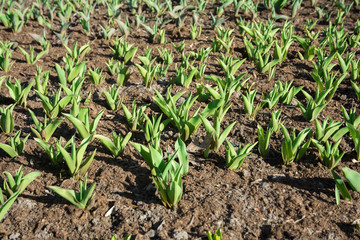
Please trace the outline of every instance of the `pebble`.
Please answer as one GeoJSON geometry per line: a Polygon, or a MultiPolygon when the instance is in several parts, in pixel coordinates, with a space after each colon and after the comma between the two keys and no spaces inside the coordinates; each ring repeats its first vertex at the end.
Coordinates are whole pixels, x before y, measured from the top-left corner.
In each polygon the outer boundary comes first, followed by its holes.
{"type": "Polygon", "coordinates": [[[243,169],[242,174],[244,177],[250,177],[250,175],[251,175],[249,171],[245,169],[243,169]]]}
{"type": "Polygon", "coordinates": [[[93,225],[97,225],[100,221],[100,218],[96,217],[92,219],[91,222],[93,225]]]}
{"type": "Polygon", "coordinates": [[[188,239],[188,235],[186,231],[178,231],[174,232],[174,236],[173,234],[174,239],[179,240],[186,240],[188,239]]]}
{"type": "Polygon", "coordinates": [[[9,236],[9,240],[13,240],[17,239],[22,235],[19,233],[13,233],[9,236]]]}
{"type": "Polygon", "coordinates": [[[233,228],[237,228],[235,227],[239,226],[239,220],[237,218],[233,217],[231,217],[229,227],[233,228]]]}
{"type": "Polygon", "coordinates": [[[20,209],[24,209],[23,208],[31,210],[32,208],[36,206],[36,203],[30,200],[26,199],[18,199],[18,207],[16,208],[20,209]]]}
{"type": "Polygon", "coordinates": [[[156,233],[155,230],[152,229],[146,233],[145,236],[150,237],[148,238],[152,238],[155,237],[156,233]]]}

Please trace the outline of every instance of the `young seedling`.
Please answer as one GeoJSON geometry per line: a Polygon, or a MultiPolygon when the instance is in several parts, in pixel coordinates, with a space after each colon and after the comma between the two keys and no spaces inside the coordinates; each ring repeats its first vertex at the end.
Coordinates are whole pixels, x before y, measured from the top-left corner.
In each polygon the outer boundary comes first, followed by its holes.
{"type": "MultiPolygon", "coordinates": [[[[231,35],[234,30],[229,28],[225,29],[220,26],[216,28],[217,33],[216,40],[221,46],[225,48],[226,53],[230,53],[232,49],[232,44],[234,40],[234,37],[231,38],[231,35]]],[[[218,46],[217,48],[220,50],[218,46]]]]}
{"type": "MultiPolygon", "coordinates": [[[[283,35],[280,42],[280,44],[278,44],[278,41],[275,41],[274,58],[275,60],[279,60],[280,63],[284,61],[285,61],[288,51],[290,47],[293,42],[293,40],[292,35],[290,38],[286,39],[285,38],[283,35]]],[[[293,26],[292,27],[293,29],[293,26]]]]}
{"type": "Polygon", "coordinates": [[[2,190],[0,188],[0,222],[3,219],[5,215],[8,211],[17,198],[20,194],[21,193],[17,192],[15,193],[5,200],[3,196],[2,190]]]}
{"type": "Polygon", "coordinates": [[[200,116],[200,114],[205,118],[206,118],[215,113],[219,107],[223,105],[224,100],[215,100],[208,104],[203,111],[199,114],[200,106],[193,114],[190,118],[190,109],[193,104],[196,101],[197,97],[192,98],[191,92],[186,99],[178,107],[176,104],[177,100],[185,93],[181,92],[171,97],[171,86],[167,90],[165,99],[158,91],[154,89],[156,96],[153,98],[155,102],[165,114],[174,124],[178,128],[182,140],[185,141],[189,138],[191,134],[197,131],[202,122],[200,116]]]}
{"type": "Polygon", "coordinates": [[[146,162],[149,166],[151,170],[153,176],[153,180],[158,191],[160,195],[161,200],[165,206],[171,208],[178,203],[181,198],[183,190],[183,184],[182,186],[181,176],[185,175],[188,171],[188,161],[186,149],[186,145],[178,138],[178,139],[175,145],[175,151],[173,155],[168,155],[168,160],[169,161],[165,162],[162,152],[155,149],[151,146],[148,148],[140,144],[135,143],[131,143],[143,157],[146,162]],[[174,160],[177,156],[179,163],[174,160]]]}
{"type": "Polygon", "coordinates": [[[269,124],[269,128],[272,128],[273,130],[276,134],[277,135],[280,129],[281,119],[280,121],[281,110],[277,110],[277,111],[271,113],[271,118],[269,124]]]}
{"type": "Polygon", "coordinates": [[[17,193],[21,194],[29,184],[33,181],[39,176],[42,174],[39,172],[32,172],[24,176],[23,175],[22,166],[20,166],[14,177],[9,172],[5,171],[3,173],[8,178],[4,180],[3,184],[3,188],[4,194],[8,197],[12,196],[13,194],[17,193]]]}
{"type": "Polygon", "coordinates": [[[360,99],[360,88],[359,87],[355,82],[351,81],[351,84],[353,88],[358,99],[360,99]]]}
{"type": "Polygon", "coordinates": [[[304,50],[305,52],[305,54],[303,56],[299,51],[298,54],[300,58],[301,59],[312,60],[315,56],[315,51],[316,47],[315,45],[311,45],[313,44],[312,39],[306,38],[302,38],[298,36],[294,36],[294,37],[300,44],[304,50]]]}
{"type": "Polygon", "coordinates": [[[60,187],[56,186],[50,186],[49,189],[50,189],[62,197],[67,200],[75,206],[81,209],[85,209],[86,208],[90,209],[92,206],[92,200],[94,200],[95,196],[94,190],[95,190],[96,183],[93,183],[88,189],[87,186],[87,175],[86,173],[84,181],[80,181],[80,192],[78,193],[71,189],[64,189],[60,187]]]}
{"type": "Polygon", "coordinates": [[[87,36],[90,36],[91,34],[90,16],[90,12],[89,11],[86,15],[84,12],[79,11],[77,12],[80,16],[80,24],[81,22],[82,29],[87,36]]]}
{"type": "Polygon", "coordinates": [[[3,83],[6,78],[6,76],[1,76],[0,79],[0,90],[1,92],[1,88],[3,83]]]}
{"type": "Polygon", "coordinates": [[[300,102],[297,99],[297,102],[304,116],[305,120],[309,121],[310,122],[316,119],[319,114],[320,114],[321,110],[325,108],[325,106],[329,103],[324,103],[324,101],[327,95],[331,90],[332,89],[327,89],[322,92],[320,94],[318,89],[315,96],[315,99],[312,98],[310,94],[309,94],[303,90],[301,90],[305,97],[308,101],[308,103],[306,107],[300,102]]]}
{"type": "Polygon", "coordinates": [[[45,95],[49,94],[48,93],[48,83],[50,75],[50,70],[46,71],[42,71],[41,67],[37,66],[37,73],[35,76],[35,90],[36,90],[45,95]]]}
{"type": "Polygon", "coordinates": [[[340,154],[338,147],[341,141],[341,139],[336,142],[335,144],[330,144],[329,141],[325,141],[325,146],[320,142],[312,138],[312,142],[318,150],[320,159],[325,166],[330,170],[337,166],[340,161],[344,155],[345,153],[343,152],[340,154]]]}
{"type": "Polygon", "coordinates": [[[66,83],[71,83],[76,80],[83,76],[86,70],[86,61],[83,61],[83,62],[73,65],[72,64],[67,67],[66,71],[63,69],[57,64],[55,64],[55,68],[59,79],[60,84],[66,86],[66,83]]]}
{"type": "Polygon", "coordinates": [[[1,50],[0,53],[0,69],[5,72],[9,72],[11,67],[15,62],[16,61],[11,61],[11,50],[5,49],[7,50],[1,50]]]}
{"type": "MultiPolygon", "coordinates": [[[[197,100],[201,102],[205,102],[209,100],[212,96],[206,88],[208,86],[203,84],[205,83],[202,82],[200,83],[196,83],[196,96],[198,97],[197,100]]],[[[211,88],[216,92],[218,90],[215,86],[215,88],[211,88]]]]}
{"type": "Polygon", "coordinates": [[[301,86],[297,87],[291,86],[293,81],[289,82],[285,82],[284,86],[280,81],[277,83],[278,87],[278,94],[282,95],[280,98],[280,102],[287,105],[291,105],[292,101],[298,92],[302,91],[300,90],[305,86],[301,86]]]}
{"type": "Polygon", "coordinates": [[[274,59],[270,61],[270,54],[267,54],[264,56],[258,52],[255,55],[254,63],[259,73],[263,74],[264,73],[269,72],[269,77],[270,75],[272,77],[268,79],[271,80],[275,72],[275,66],[281,61],[278,59],[274,59]]]}
{"type": "Polygon", "coordinates": [[[0,126],[3,132],[8,134],[12,132],[14,128],[14,120],[12,114],[15,104],[13,104],[8,106],[5,108],[1,108],[0,106],[0,126]]]}
{"type": "Polygon", "coordinates": [[[315,140],[316,140],[321,143],[323,143],[327,142],[330,137],[336,138],[337,140],[339,133],[338,129],[339,130],[342,124],[342,122],[334,122],[334,120],[330,118],[326,118],[323,122],[322,125],[319,120],[315,119],[315,128],[316,126],[315,135],[315,140]]]}
{"type": "Polygon", "coordinates": [[[101,24],[100,23],[100,27],[102,31],[102,35],[103,37],[106,41],[110,41],[112,37],[115,33],[116,32],[115,28],[112,28],[108,26],[104,26],[101,24]]]}
{"type": "Polygon", "coordinates": [[[134,100],[132,104],[132,109],[130,113],[130,111],[122,102],[121,105],[123,110],[127,121],[129,126],[131,127],[131,131],[136,131],[138,128],[139,127],[143,125],[145,120],[145,111],[148,105],[144,105],[137,109],[137,105],[134,100]]]}
{"type": "Polygon", "coordinates": [[[355,82],[356,81],[357,83],[360,79],[360,59],[356,60],[351,60],[351,69],[350,76],[351,80],[355,82]]]}
{"type": "Polygon", "coordinates": [[[110,59],[109,58],[107,63],[104,64],[107,66],[108,72],[111,76],[113,76],[118,73],[119,69],[120,62],[116,61],[115,62],[113,58],[110,59]]]}
{"type": "Polygon", "coordinates": [[[78,42],[76,41],[73,47],[73,50],[66,45],[64,45],[65,48],[67,52],[75,64],[81,63],[84,57],[91,51],[90,42],[82,46],[78,49],[78,42]]]}
{"type": "Polygon", "coordinates": [[[195,23],[196,24],[193,24],[189,27],[191,27],[190,35],[190,39],[194,40],[200,37],[202,30],[201,26],[199,26],[195,23]]]}
{"type": "Polygon", "coordinates": [[[351,108],[349,112],[349,114],[343,106],[341,106],[343,116],[346,123],[350,123],[351,124],[356,128],[358,128],[360,121],[360,116],[359,114],[356,118],[356,108],[351,108]]]}
{"type": "MultiPolygon", "coordinates": [[[[340,176],[333,170],[330,171],[332,172],[335,182],[335,192],[336,204],[340,206],[340,196],[344,198],[343,199],[347,201],[351,201],[351,197],[349,192],[344,182],[340,176]]],[[[359,183],[360,179],[360,174],[357,172],[346,167],[345,167],[341,169],[343,173],[345,178],[349,184],[352,189],[356,191],[360,191],[360,187],[359,183]]]]}
{"type": "Polygon", "coordinates": [[[194,59],[191,63],[190,61],[190,57],[191,59],[192,54],[185,54],[183,51],[182,56],[180,67],[182,67],[187,70],[188,69],[192,66],[194,65],[195,61],[194,59]]]}
{"type": "Polygon", "coordinates": [[[48,43],[47,48],[39,53],[36,57],[34,54],[34,49],[30,44],[29,50],[30,48],[30,53],[26,52],[26,50],[25,50],[19,46],[19,48],[21,52],[25,57],[26,60],[28,64],[35,64],[38,60],[49,52],[50,43],[48,43]]]}
{"type": "Polygon", "coordinates": [[[187,76],[186,71],[183,67],[178,67],[180,68],[176,68],[176,74],[174,78],[173,82],[180,84],[186,88],[190,88],[189,87],[194,77],[195,78],[196,78],[198,74],[198,70],[195,68],[193,68],[187,76]]]}
{"type": "Polygon", "coordinates": [[[226,141],[226,163],[227,167],[231,170],[239,169],[241,166],[244,160],[247,156],[251,154],[251,150],[256,146],[257,142],[256,142],[252,144],[248,144],[243,147],[242,148],[239,144],[238,150],[236,152],[232,144],[227,140],[226,141]]]}
{"type": "Polygon", "coordinates": [[[207,93],[211,95],[214,99],[219,100],[223,99],[226,106],[230,101],[230,99],[233,93],[238,90],[247,82],[248,78],[243,81],[239,81],[246,75],[242,74],[238,76],[238,77],[234,79],[230,77],[231,78],[226,78],[225,80],[216,76],[209,76],[205,77],[205,80],[210,80],[214,81],[217,85],[215,87],[211,87],[211,86],[206,84],[204,87],[207,91],[207,93]]]}
{"type": "Polygon", "coordinates": [[[125,147],[129,141],[132,135],[132,133],[130,132],[124,137],[122,137],[120,133],[118,136],[115,132],[112,132],[112,140],[105,136],[96,134],[94,137],[100,140],[103,145],[110,151],[115,159],[123,153],[125,147]]]}
{"type": "Polygon", "coordinates": [[[29,109],[30,114],[35,124],[36,128],[37,129],[31,128],[31,130],[36,137],[41,139],[45,141],[46,142],[48,142],[57,128],[63,121],[62,119],[52,120],[50,119],[48,123],[47,116],[45,115],[44,119],[44,123],[40,122],[36,116],[34,112],[29,109]]]}
{"type": "Polygon", "coordinates": [[[145,123],[145,127],[140,127],[144,130],[145,136],[146,141],[150,143],[156,150],[160,150],[160,145],[161,133],[163,130],[171,120],[172,119],[166,119],[165,121],[161,122],[162,118],[162,114],[158,117],[157,118],[154,114],[151,119],[146,115],[145,114],[145,119],[146,119],[145,123]]]}
{"type": "Polygon", "coordinates": [[[0,221],[1,221],[11,206],[15,201],[17,198],[34,179],[41,175],[41,173],[39,172],[32,172],[27,175],[23,177],[22,167],[21,165],[14,177],[8,172],[3,172],[7,179],[4,179],[3,184],[3,189],[0,188],[0,221]],[[6,202],[3,195],[3,191],[7,197],[6,202]]]}
{"type": "MultiPolygon", "coordinates": [[[[54,147],[48,143],[39,138],[34,138],[34,139],[40,146],[43,149],[50,159],[53,165],[57,166],[63,163],[63,157],[59,148],[54,147]]],[[[69,146],[73,144],[74,140],[74,138],[72,138],[67,142],[64,141],[62,137],[61,136],[59,140],[55,139],[54,138],[55,146],[60,145],[67,151],[69,150],[69,146]]]]}
{"type": "Polygon", "coordinates": [[[35,41],[39,43],[39,44],[42,48],[44,50],[48,49],[48,46],[50,46],[50,42],[47,40],[46,35],[46,31],[44,27],[42,35],[40,35],[33,33],[29,33],[29,34],[35,41]]]}
{"type": "Polygon", "coordinates": [[[114,48],[110,47],[114,54],[114,58],[116,58],[122,60],[123,60],[124,64],[128,63],[129,61],[133,63],[133,59],[137,51],[138,47],[131,47],[134,45],[127,42],[122,38],[118,38],[115,40],[113,40],[114,48]]]}
{"type": "Polygon", "coordinates": [[[292,6],[292,12],[291,17],[294,18],[295,18],[297,14],[301,7],[302,1],[304,0],[294,0],[292,6]]]}
{"type": "MultiPolygon", "coordinates": [[[[144,159],[147,164],[148,165],[153,176],[157,176],[158,170],[163,170],[167,164],[164,159],[161,149],[156,149],[150,145],[147,147],[141,144],[133,142],[130,142],[133,147],[137,150],[144,159]]],[[[182,166],[181,174],[185,176],[188,172],[189,166],[189,162],[187,154],[186,147],[185,143],[179,138],[178,138],[175,144],[175,153],[170,157],[168,153],[168,164],[170,161],[170,159],[178,158],[178,162],[174,161],[171,165],[177,168],[182,166]]]]}
{"type": "Polygon", "coordinates": [[[285,5],[289,2],[286,0],[274,0],[273,3],[273,5],[276,11],[278,12],[285,7],[285,5]]]}
{"type": "Polygon", "coordinates": [[[10,137],[9,140],[10,145],[0,143],[0,149],[4,150],[11,158],[13,158],[21,154],[22,154],[23,151],[25,147],[26,142],[30,134],[29,134],[22,140],[20,140],[21,130],[20,130],[13,136],[15,137],[10,137]]]}
{"type": "Polygon", "coordinates": [[[76,178],[78,179],[84,176],[85,175],[93,160],[96,152],[96,150],[84,160],[83,159],[86,149],[89,144],[91,140],[91,135],[90,137],[83,139],[83,140],[80,144],[80,145],[76,150],[76,146],[75,141],[71,140],[71,153],[69,154],[67,150],[58,143],[56,144],[56,148],[59,149],[68,167],[71,176],[76,178]]]}
{"type": "Polygon", "coordinates": [[[111,110],[115,110],[119,109],[119,108],[121,104],[122,100],[119,94],[120,86],[117,89],[115,85],[111,85],[113,86],[110,89],[109,87],[109,92],[102,90],[103,94],[105,95],[106,101],[111,110]]]}
{"type": "Polygon", "coordinates": [[[191,55],[195,57],[195,59],[196,59],[201,62],[206,62],[207,59],[212,49],[209,47],[207,48],[202,48],[196,52],[191,52],[191,55]]]}
{"type": "Polygon", "coordinates": [[[311,142],[311,140],[309,140],[305,143],[303,145],[303,142],[311,131],[311,129],[309,128],[302,130],[296,137],[295,128],[292,135],[290,135],[288,131],[285,127],[285,126],[281,124],[281,129],[283,133],[284,137],[283,141],[282,142],[281,152],[283,161],[285,165],[288,165],[293,162],[301,159],[305,153],[311,142]]]}
{"type": "Polygon", "coordinates": [[[207,234],[208,240],[222,240],[222,233],[220,229],[217,229],[213,235],[209,230],[207,234]]]}
{"type": "Polygon", "coordinates": [[[279,85],[275,85],[273,90],[269,93],[265,95],[263,94],[262,96],[263,100],[261,103],[261,108],[268,107],[270,110],[274,108],[279,101],[283,94],[279,94],[279,85]]]}
{"type": "Polygon", "coordinates": [[[269,154],[270,148],[270,142],[271,136],[274,131],[273,128],[267,128],[266,134],[265,135],[263,128],[262,129],[261,125],[257,125],[258,139],[258,149],[259,153],[263,158],[267,158],[269,154]]]}
{"type": "Polygon", "coordinates": [[[141,59],[144,65],[144,67],[139,64],[135,63],[133,64],[136,66],[140,73],[142,77],[146,88],[150,88],[152,84],[152,83],[157,77],[157,73],[160,67],[160,64],[156,63],[154,67],[153,64],[155,62],[155,58],[153,61],[149,61],[146,57],[142,58],[139,57],[139,59],[141,59]]]}
{"type": "Polygon", "coordinates": [[[161,49],[157,49],[159,54],[160,58],[162,58],[162,62],[160,68],[159,66],[157,74],[159,78],[165,77],[171,64],[173,63],[173,56],[172,52],[165,48],[161,49]]]}
{"type": "Polygon", "coordinates": [[[354,143],[355,149],[357,156],[357,161],[360,161],[360,130],[356,129],[352,124],[348,123],[346,125],[349,131],[354,143]]]}
{"type": "Polygon", "coordinates": [[[10,96],[15,102],[17,104],[24,105],[22,106],[26,107],[26,100],[29,93],[35,81],[31,81],[26,88],[22,87],[20,81],[16,79],[15,80],[15,84],[12,84],[9,77],[6,82],[6,85],[9,91],[10,96]]]}
{"type": "Polygon", "coordinates": [[[89,76],[88,76],[91,83],[94,84],[102,84],[104,82],[105,78],[105,76],[102,76],[102,71],[101,69],[97,67],[97,68],[93,70],[91,69],[89,69],[89,76]]]}
{"type": "Polygon", "coordinates": [[[102,109],[97,115],[90,125],[89,118],[90,120],[89,111],[85,111],[85,114],[79,114],[76,118],[74,115],[68,114],[63,113],[63,117],[64,115],[74,126],[77,129],[81,139],[85,139],[89,138],[92,139],[96,133],[96,129],[99,122],[105,110],[106,109],[102,109]]]}
{"type": "Polygon", "coordinates": [[[156,168],[157,172],[156,176],[153,176],[153,180],[156,187],[160,195],[161,200],[164,206],[171,208],[177,204],[180,200],[182,196],[183,190],[183,186],[181,177],[182,175],[182,165],[170,166],[172,158],[168,161],[167,165],[164,169],[160,169],[156,168]]]}
{"type": "Polygon", "coordinates": [[[255,91],[257,90],[247,91],[246,95],[242,95],[243,100],[244,102],[244,106],[245,112],[249,114],[251,120],[255,120],[255,117],[257,113],[260,109],[261,108],[261,104],[259,104],[255,105],[254,102],[257,91],[255,91]]]}
{"type": "Polygon", "coordinates": [[[328,94],[326,95],[325,100],[329,102],[332,98],[341,82],[345,79],[346,75],[346,73],[339,76],[336,76],[338,72],[332,73],[329,72],[329,70],[325,70],[324,69],[322,77],[316,72],[312,72],[311,74],[314,80],[317,84],[320,91],[321,92],[328,89],[330,90],[328,94]]]}
{"type": "Polygon", "coordinates": [[[320,45],[322,45],[322,49],[323,48],[328,45],[330,52],[333,53],[337,52],[341,54],[343,54],[346,50],[348,48],[348,44],[346,40],[348,37],[347,38],[348,33],[345,29],[343,24],[340,29],[335,25],[333,26],[331,22],[330,20],[328,28],[322,30],[325,34],[324,38],[319,41],[320,45]]]}
{"type": "Polygon", "coordinates": [[[229,104],[224,107],[220,107],[219,111],[215,112],[213,115],[214,121],[213,125],[211,124],[209,120],[200,115],[201,120],[203,123],[207,133],[206,140],[207,138],[207,145],[206,149],[204,153],[205,158],[207,158],[210,150],[217,152],[220,147],[223,143],[228,135],[229,135],[231,130],[234,126],[236,122],[236,121],[232,123],[228,126],[222,131],[221,130],[221,122],[226,113],[230,107],[231,105],[229,104]]]}
{"type": "Polygon", "coordinates": [[[339,64],[341,71],[342,74],[346,74],[346,76],[349,71],[350,73],[350,68],[353,61],[352,60],[355,55],[355,53],[353,52],[347,53],[345,57],[345,59],[343,59],[340,53],[336,52],[337,58],[339,62],[339,64]]]}
{"type": "Polygon", "coordinates": [[[174,44],[176,43],[172,43],[173,46],[178,53],[183,54],[185,49],[185,40],[184,40],[180,43],[179,44],[179,45],[174,44]]]}
{"type": "Polygon", "coordinates": [[[60,89],[54,94],[53,92],[53,96],[51,101],[47,96],[36,90],[35,91],[42,101],[43,108],[46,115],[50,119],[55,119],[62,110],[63,109],[68,105],[73,97],[74,96],[66,96],[62,98],[61,97],[61,89],[60,89]]]}
{"type": "Polygon", "coordinates": [[[121,86],[125,86],[127,82],[130,77],[131,72],[128,72],[129,67],[124,65],[124,64],[122,61],[120,64],[119,62],[117,73],[117,80],[116,80],[118,85],[121,86]]]}

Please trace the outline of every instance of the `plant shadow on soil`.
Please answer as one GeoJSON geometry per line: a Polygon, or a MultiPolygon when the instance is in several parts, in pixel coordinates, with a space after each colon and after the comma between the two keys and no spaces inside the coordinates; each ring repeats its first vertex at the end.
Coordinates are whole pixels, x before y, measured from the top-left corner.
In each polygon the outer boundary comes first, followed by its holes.
{"type": "Polygon", "coordinates": [[[298,178],[287,176],[271,176],[273,177],[268,177],[267,182],[274,183],[278,183],[288,185],[292,187],[294,187],[298,189],[304,190],[310,193],[318,199],[325,202],[329,204],[330,204],[334,203],[323,197],[322,198],[321,194],[325,194],[330,200],[332,198],[334,194],[333,193],[330,189],[332,185],[330,186],[329,182],[333,182],[333,179],[329,178],[323,178],[319,177],[311,178],[298,178]]]}

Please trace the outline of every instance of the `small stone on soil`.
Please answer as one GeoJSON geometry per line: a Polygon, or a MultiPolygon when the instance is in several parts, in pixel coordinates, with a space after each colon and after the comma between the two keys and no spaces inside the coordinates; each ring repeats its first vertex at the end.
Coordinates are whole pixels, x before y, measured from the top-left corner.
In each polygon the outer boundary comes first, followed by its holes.
{"type": "Polygon", "coordinates": [[[186,231],[178,231],[174,232],[174,236],[173,234],[174,239],[179,240],[186,240],[188,239],[188,235],[186,231]]]}

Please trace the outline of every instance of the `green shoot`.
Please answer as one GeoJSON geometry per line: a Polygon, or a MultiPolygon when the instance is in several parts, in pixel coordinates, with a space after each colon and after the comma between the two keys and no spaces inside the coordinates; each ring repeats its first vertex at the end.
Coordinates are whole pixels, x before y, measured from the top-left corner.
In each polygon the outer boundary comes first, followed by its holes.
{"type": "Polygon", "coordinates": [[[69,170],[70,174],[72,177],[76,177],[77,179],[82,177],[85,176],[85,175],[93,160],[96,152],[96,150],[84,160],[83,159],[86,149],[89,144],[91,140],[91,136],[87,138],[85,138],[81,143],[77,150],[76,147],[75,141],[71,141],[71,153],[69,154],[67,150],[62,146],[58,143],[56,144],[56,148],[59,149],[66,163],[69,170]]]}
{"type": "Polygon", "coordinates": [[[0,106],[0,126],[3,132],[8,134],[12,132],[14,128],[14,120],[12,114],[15,104],[13,104],[8,106],[5,108],[1,108],[0,106]]]}
{"type": "Polygon", "coordinates": [[[311,131],[311,129],[309,128],[303,130],[297,135],[296,136],[295,129],[294,130],[292,135],[290,135],[287,129],[281,123],[281,129],[283,133],[284,137],[283,141],[282,142],[281,152],[283,161],[285,165],[288,165],[293,162],[301,159],[305,153],[311,142],[311,140],[310,140],[303,144],[303,142],[308,135],[311,131]]]}
{"type": "Polygon", "coordinates": [[[57,120],[50,120],[49,123],[45,114],[44,121],[44,123],[40,122],[36,116],[34,112],[29,109],[30,114],[35,124],[36,128],[37,129],[31,128],[31,130],[37,138],[39,138],[45,141],[46,142],[48,142],[57,128],[57,127],[64,121],[59,119],[57,120]]]}
{"type": "Polygon", "coordinates": [[[77,129],[81,139],[92,138],[96,133],[96,129],[99,122],[105,110],[106,109],[104,109],[99,112],[98,113],[94,120],[93,120],[90,125],[89,118],[90,120],[89,111],[87,111],[82,115],[79,114],[78,117],[73,116],[75,115],[67,114],[63,113],[63,114],[74,126],[77,129]]]}
{"type": "Polygon", "coordinates": [[[266,134],[265,135],[263,128],[262,129],[261,125],[257,125],[258,139],[258,149],[259,153],[263,158],[267,158],[269,154],[270,148],[270,142],[271,136],[274,131],[273,128],[267,128],[266,134]]]}
{"type": "Polygon", "coordinates": [[[236,152],[232,144],[227,140],[226,141],[226,163],[227,167],[231,170],[239,169],[241,166],[244,160],[247,156],[251,154],[251,150],[256,146],[257,142],[256,142],[252,144],[248,144],[243,147],[239,146],[237,151],[236,152]]]}
{"type": "Polygon", "coordinates": [[[10,97],[14,100],[16,104],[19,104],[24,106],[25,108],[26,106],[26,100],[29,93],[35,81],[31,81],[26,88],[22,87],[20,81],[16,79],[15,80],[15,84],[12,84],[9,77],[6,82],[6,85],[9,90],[10,97]]]}
{"type": "Polygon", "coordinates": [[[114,158],[116,158],[121,155],[122,155],[123,152],[125,147],[129,141],[132,135],[132,133],[130,132],[124,137],[123,138],[120,134],[118,135],[114,132],[112,132],[112,140],[105,136],[100,135],[96,134],[94,137],[100,140],[103,145],[111,152],[114,158]]]}
{"type": "Polygon", "coordinates": [[[123,110],[127,121],[129,126],[131,127],[131,131],[133,131],[137,130],[137,128],[143,125],[145,120],[145,111],[148,105],[144,105],[137,109],[137,106],[134,99],[132,105],[132,109],[130,113],[130,111],[122,102],[121,105],[123,110]]]}
{"type": "Polygon", "coordinates": [[[22,167],[21,165],[14,177],[8,172],[4,170],[3,174],[8,178],[4,180],[3,187],[4,192],[7,197],[9,197],[16,193],[17,193],[21,194],[29,184],[33,181],[39,176],[42,174],[39,172],[32,172],[24,176],[23,175],[22,167]]]}
{"type": "Polygon", "coordinates": [[[10,137],[9,140],[10,145],[0,143],[0,149],[4,150],[11,158],[13,158],[21,154],[22,154],[23,151],[25,147],[26,142],[30,134],[29,134],[22,140],[20,140],[21,130],[20,130],[13,136],[15,137],[10,137]]]}
{"type": "Polygon", "coordinates": [[[88,189],[87,186],[87,173],[84,181],[80,181],[80,192],[78,193],[71,189],[64,189],[60,187],[54,186],[50,186],[49,189],[50,189],[62,197],[67,200],[75,206],[81,209],[90,208],[91,208],[92,204],[93,199],[94,201],[95,195],[94,191],[95,189],[96,183],[93,183],[88,189]]]}

